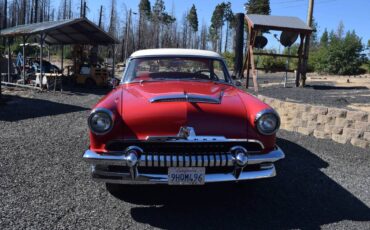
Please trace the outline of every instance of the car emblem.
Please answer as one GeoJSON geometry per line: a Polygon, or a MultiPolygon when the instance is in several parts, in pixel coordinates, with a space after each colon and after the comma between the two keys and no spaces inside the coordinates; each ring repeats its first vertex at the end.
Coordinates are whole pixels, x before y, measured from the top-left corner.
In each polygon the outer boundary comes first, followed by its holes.
{"type": "Polygon", "coordinates": [[[195,133],[194,129],[191,127],[181,127],[178,134],[178,137],[180,137],[184,139],[188,139],[188,137],[195,136],[196,136],[195,133]]]}

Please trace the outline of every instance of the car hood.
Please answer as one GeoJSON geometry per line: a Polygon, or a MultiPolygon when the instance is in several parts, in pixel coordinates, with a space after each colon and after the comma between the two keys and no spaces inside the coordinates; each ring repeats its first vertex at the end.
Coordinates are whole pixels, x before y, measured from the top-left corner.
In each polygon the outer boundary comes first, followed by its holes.
{"type": "Polygon", "coordinates": [[[125,84],[121,86],[122,93],[121,112],[122,120],[124,124],[123,131],[124,138],[145,139],[149,136],[176,136],[182,126],[194,127],[196,135],[205,135],[224,136],[228,138],[245,138],[247,135],[247,113],[244,105],[238,94],[238,89],[230,85],[226,84],[211,82],[181,81],[162,81],[158,82],[146,82],[125,84]]]}

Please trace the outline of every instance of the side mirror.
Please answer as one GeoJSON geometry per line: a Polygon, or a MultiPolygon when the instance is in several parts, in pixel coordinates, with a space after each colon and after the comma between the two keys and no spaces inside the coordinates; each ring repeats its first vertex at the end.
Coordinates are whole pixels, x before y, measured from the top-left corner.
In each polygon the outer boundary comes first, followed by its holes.
{"type": "Polygon", "coordinates": [[[242,82],[239,80],[235,80],[234,83],[236,86],[242,86],[242,82]]]}
{"type": "Polygon", "coordinates": [[[119,84],[119,80],[115,78],[112,78],[111,82],[113,89],[117,87],[119,84]]]}

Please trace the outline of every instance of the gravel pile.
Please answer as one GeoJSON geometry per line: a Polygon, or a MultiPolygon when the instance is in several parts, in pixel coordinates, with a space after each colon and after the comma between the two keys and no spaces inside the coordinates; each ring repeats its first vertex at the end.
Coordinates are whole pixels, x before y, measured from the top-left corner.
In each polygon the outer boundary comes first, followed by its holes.
{"type": "Polygon", "coordinates": [[[105,92],[89,92],[83,91],[76,93],[39,93],[33,92],[27,97],[12,96],[11,101],[6,105],[0,105],[0,229],[57,229],[61,228],[78,229],[143,229],[154,228],[177,229],[244,229],[248,227],[255,229],[319,228],[332,229],[370,229],[370,171],[369,167],[370,151],[325,140],[319,140],[294,133],[280,131],[278,143],[286,153],[286,159],[278,164],[278,177],[269,180],[250,182],[242,186],[220,185],[213,185],[201,187],[131,186],[121,187],[121,191],[116,191],[117,187],[92,182],[88,173],[89,167],[81,159],[82,154],[89,144],[88,140],[86,119],[90,109],[105,92]]]}

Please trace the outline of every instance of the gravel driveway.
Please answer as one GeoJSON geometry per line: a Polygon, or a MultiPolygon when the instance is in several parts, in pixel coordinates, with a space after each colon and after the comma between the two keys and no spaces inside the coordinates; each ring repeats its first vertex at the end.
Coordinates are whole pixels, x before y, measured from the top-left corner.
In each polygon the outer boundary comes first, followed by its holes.
{"type": "Polygon", "coordinates": [[[88,144],[86,119],[89,113],[89,109],[105,92],[88,93],[83,91],[78,93],[31,93],[30,98],[12,97],[8,105],[0,105],[0,229],[57,229],[61,228],[78,229],[147,229],[154,228],[177,229],[289,229],[293,228],[314,229],[370,229],[370,151],[353,147],[349,145],[341,145],[328,140],[320,140],[290,132],[280,131],[278,143],[286,153],[286,159],[277,164],[278,176],[269,180],[249,182],[241,186],[219,184],[200,187],[132,186],[122,187],[118,193],[115,187],[107,187],[103,184],[92,182],[88,173],[89,167],[80,159],[88,144]]]}

